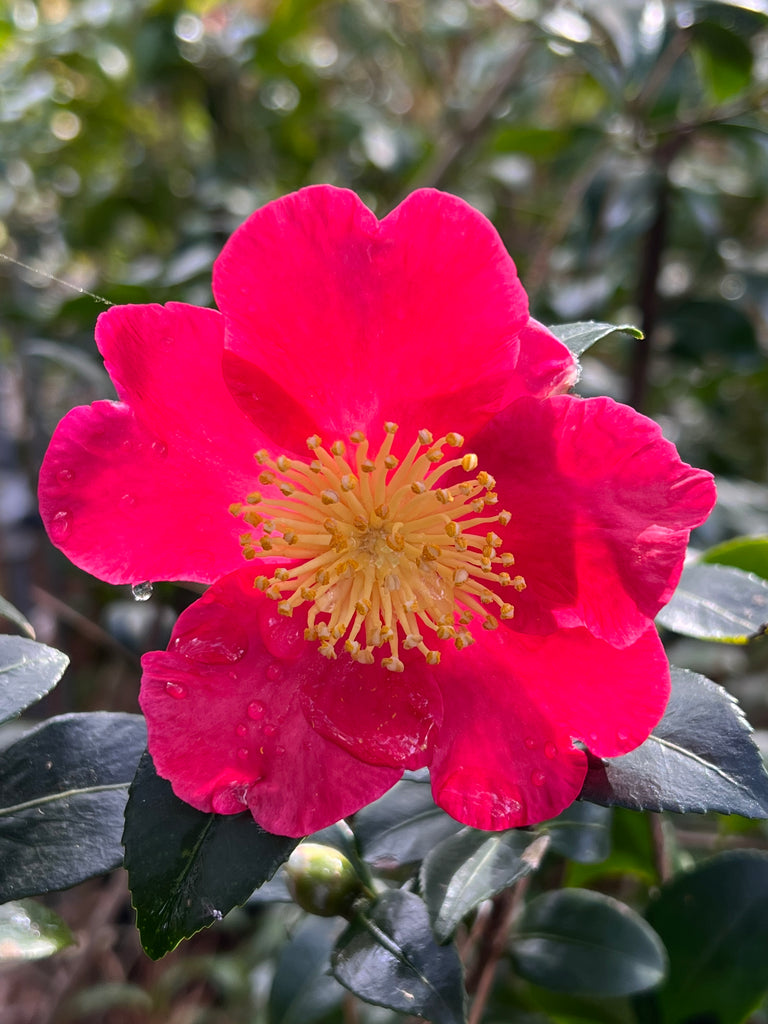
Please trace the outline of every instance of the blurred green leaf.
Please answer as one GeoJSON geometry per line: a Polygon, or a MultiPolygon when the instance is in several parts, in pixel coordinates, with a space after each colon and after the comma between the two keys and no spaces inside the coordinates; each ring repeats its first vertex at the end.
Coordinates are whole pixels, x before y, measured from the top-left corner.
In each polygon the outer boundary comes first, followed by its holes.
{"type": "Polygon", "coordinates": [[[0,964],[21,960],[35,960],[49,956],[75,943],[73,937],[69,929],[59,917],[47,908],[32,900],[10,901],[0,905],[0,964]]]}
{"type": "Polygon", "coordinates": [[[447,941],[463,918],[483,901],[511,886],[519,879],[538,868],[549,842],[548,837],[515,830],[492,833],[466,828],[442,841],[424,859],[420,872],[421,887],[436,937],[441,942],[447,941]]]}
{"type": "Polygon", "coordinates": [[[331,1011],[341,1003],[345,990],[329,972],[331,952],[343,926],[342,921],[311,917],[304,920],[280,950],[269,998],[269,1024],[311,1024],[331,1011]]]}
{"type": "Polygon", "coordinates": [[[342,984],[364,1000],[402,1012],[427,1018],[435,1024],[464,1024],[464,992],[462,967],[455,947],[437,945],[432,933],[427,908],[417,895],[400,890],[388,890],[368,907],[362,910],[340,937],[332,957],[333,974],[342,984]]]}
{"type": "Polygon", "coordinates": [[[699,639],[740,644],[744,644],[765,632],[768,625],[768,581],[730,566],[698,563],[685,568],[678,586],[671,600],[658,614],[656,621],[671,631],[699,639]]]}
{"type": "Polygon", "coordinates": [[[1,635],[0,640],[0,724],[13,718],[52,690],[63,674],[69,662],[69,658],[61,652],[26,638],[7,635],[1,635]]]}
{"type": "Polygon", "coordinates": [[[43,723],[0,753],[0,901],[66,888],[121,865],[122,860],[121,838],[124,809],[129,786],[146,741],[146,728],[142,716],[119,713],[97,712],[59,716],[43,723]]]}
{"type": "Polygon", "coordinates": [[[158,959],[177,946],[179,942],[220,919],[234,907],[244,903],[258,886],[272,877],[298,843],[297,839],[272,835],[259,827],[250,814],[220,815],[198,811],[175,796],[169,783],[157,776],[149,754],[145,754],[139,764],[126,808],[124,833],[125,861],[143,947],[150,957],[158,959]]]}
{"type": "Polygon", "coordinates": [[[581,863],[599,863],[609,856],[611,848],[611,828],[612,812],[609,808],[578,800],[556,818],[539,827],[550,836],[552,849],[563,856],[581,863]]]}
{"type": "Polygon", "coordinates": [[[601,804],[639,809],[696,812],[714,811],[760,818],[768,816],[768,777],[749,725],[735,699],[721,687],[699,674],[673,667],[671,696],[663,718],[646,742],[626,755],[601,761],[593,757],[581,794],[583,799],[601,804]]]}
{"type": "Polygon", "coordinates": [[[653,929],[629,907],[615,899],[589,890],[567,889],[543,894],[527,905],[509,947],[517,970],[527,981],[556,991],[595,996],[622,996],[652,988],[663,979],[666,967],[664,947],[653,929]]]}
{"type": "Polygon", "coordinates": [[[35,631],[31,624],[19,610],[4,598],[0,595],[0,615],[10,620],[22,630],[26,634],[29,639],[35,640],[35,631]]]}
{"type": "Polygon", "coordinates": [[[669,957],[669,975],[664,985],[652,996],[639,1001],[639,1020],[644,1024],[684,1024],[695,1021],[740,1024],[757,1005],[768,989],[768,853],[743,850],[723,853],[708,860],[666,884],[648,909],[647,919],[665,943],[669,957]]]}
{"type": "Polygon", "coordinates": [[[712,103],[722,103],[745,90],[751,82],[753,59],[752,50],[744,37],[713,20],[699,20],[692,27],[692,50],[702,81],[712,103]]]}
{"type": "Polygon", "coordinates": [[[708,564],[712,563],[731,566],[756,575],[768,581],[768,535],[759,537],[737,537],[710,548],[701,555],[700,561],[708,564]]]}

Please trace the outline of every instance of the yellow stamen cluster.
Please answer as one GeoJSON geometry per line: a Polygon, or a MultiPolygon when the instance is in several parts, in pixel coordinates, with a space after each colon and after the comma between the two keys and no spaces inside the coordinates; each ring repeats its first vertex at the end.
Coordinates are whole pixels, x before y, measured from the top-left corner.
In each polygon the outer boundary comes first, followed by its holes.
{"type": "Polygon", "coordinates": [[[471,453],[444,460],[443,446],[460,449],[465,439],[452,432],[436,440],[424,429],[401,462],[391,452],[397,425],[388,421],[379,453],[371,457],[367,438],[357,430],[349,439],[355,451],[350,455],[344,442],[336,441],[326,449],[317,435],[306,439],[313,460],[308,462],[258,451],[254,458],[263,468],[257,479],[264,490],[251,492],[243,502],[230,506],[230,512],[254,529],[240,536],[244,557],[287,560],[269,576],[260,574],[254,584],[277,603],[277,612],[288,617],[302,603],[309,604],[306,639],[319,641],[321,654],[335,659],[339,641],[357,662],[372,664],[376,648],[390,648],[381,664],[393,671],[403,671],[399,650],[418,649],[430,664],[439,664],[440,653],[425,642],[424,633],[453,641],[459,650],[474,642],[467,625],[477,616],[485,629],[497,629],[499,619],[511,619],[515,609],[487,584],[521,590],[526,586],[523,577],[509,575],[514,556],[500,551],[501,539],[491,527],[508,524],[511,518],[509,511],[491,511],[498,503],[494,478],[485,471],[444,487],[445,476],[458,468],[471,475],[477,468],[477,457],[471,453]]]}

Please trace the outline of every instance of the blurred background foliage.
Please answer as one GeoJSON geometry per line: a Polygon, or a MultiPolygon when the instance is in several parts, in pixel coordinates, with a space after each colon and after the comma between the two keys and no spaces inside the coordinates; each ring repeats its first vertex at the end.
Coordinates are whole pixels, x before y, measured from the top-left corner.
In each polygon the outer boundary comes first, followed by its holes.
{"type": "MultiPolygon", "coordinates": [[[[547,323],[591,319],[642,325],[645,343],[614,334],[585,357],[581,393],[608,393],[656,417],[686,458],[719,474],[720,507],[697,539],[700,548],[737,534],[768,534],[768,4],[763,0],[322,0],[7,0],[0,4],[0,268],[0,591],[33,618],[41,639],[58,644],[73,658],[68,678],[41,708],[56,712],[102,707],[135,711],[139,653],[164,643],[176,614],[194,595],[165,584],[147,606],[83,576],[44,543],[35,509],[34,478],[52,429],[69,407],[113,394],[93,346],[93,323],[104,302],[211,302],[210,265],[229,233],[258,205],[315,181],[348,186],[382,216],[415,186],[435,186],[461,195],[493,219],[519,268],[535,316],[547,323]]],[[[70,1005],[69,1020],[263,1021],[270,969],[288,924],[277,914],[254,938],[243,916],[200,938],[159,966],[141,961],[134,937],[104,965],[61,974],[61,995],[52,1010],[46,971],[0,979],[12,1004],[53,1022],[59,1005],[70,1005]]],[[[679,641],[675,659],[732,686],[759,725],[766,725],[765,654],[679,641]]],[[[68,924],[90,928],[121,903],[94,884],[69,905],[68,924]]],[[[638,877],[658,878],[652,851],[638,858],[638,877]]],[[[2,1024],[39,1019],[0,1009],[2,1024]]],[[[340,1013],[337,991],[319,1010],[340,1013]]],[[[537,1020],[566,1020],[554,1006],[537,1020]]],[[[365,1009],[366,1020],[392,1016],[365,1009]]]]}

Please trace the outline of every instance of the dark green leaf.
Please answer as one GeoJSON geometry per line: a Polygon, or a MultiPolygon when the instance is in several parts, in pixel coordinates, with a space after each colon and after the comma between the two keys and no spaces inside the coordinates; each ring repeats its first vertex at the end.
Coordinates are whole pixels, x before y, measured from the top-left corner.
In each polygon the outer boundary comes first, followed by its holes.
{"type": "Polygon", "coordinates": [[[31,960],[44,958],[74,943],[72,935],[65,923],[49,909],[32,900],[11,901],[0,906],[0,962],[19,960],[31,960]]]}
{"type": "Polygon", "coordinates": [[[704,20],[694,23],[691,50],[699,70],[700,76],[712,102],[717,104],[722,103],[746,89],[750,85],[752,69],[752,51],[746,39],[737,33],[714,21],[704,20]]]}
{"type": "Polygon", "coordinates": [[[342,1000],[345,990],[330,973],[331,952],[344,924],[341,920],[310,917],[303,921],[288,943],[283,945],[278,959],[269,999],[269,1024],[310,1024],[335,1008],[342,1000]]]}
{"type": "Polygon", "coordinates": [[[755,574],[763,579],[768,579],[768,536],[758,537],[737,537],[708,549],[701,557],[701,561],[705,563],[713,563],[731,566],[755,574]]]}
{"type": "Polygon", "coordinates": [[[31,624],[21,612],[13,605],[0,595],[0,615],[10,620],[16,625],[31,639],[35,640],[35,631],[31,624]]]}
{"type": "Polygon", "coordinates": [[[664,716],[647,741],[634,751],[619,758],[591,761],[582,794],[583,799],[606,805],[616,805],[636,809],[731,813],[751,817],[768,817],[768,778],[748,723],[734,698],[706,677],[683,669],[673,668],[671,697],[664,716]]]}
{"type": "Polygon", "coordinates": [[[436,1024],[461,1024],[464,1020],[464,994],[462,968],[455,947],[437,945],[432,934],[426,905],[416,895],[400,890],[388,890],[358,915],[341,936],[332,957],[332,972],[340,982],[365,1001],[413,1015],[424,1017],[436,1024]]]}
{"type": "Polygon", "coordinates": [[[429,783],[407,779],[399,782],[381,798],[355,815],[354,828],[364,859],[370,862],[410,863],[421,860],[438,842],[461,829],[461,825],[434,804],[429,783]]]}
{"type": "Polygon", "coordinates": [[[587,890],[566,889],[542,894],[526,907],[512,941],[511,950],[518,972],[530,982],[557,991],[594,996],[620,996],[645,990],[658,984],[665,974],[665,957],[663,945],[651,927],[623,903],[601,894],[587,890]]]}
{"type": "Polygon", "coordinates": [[[628,334],[637,339],[643,339],[643,334],[639,329],[631,325],[619,325],[590,321],[550,325],[548,329],[576,356],[581,355],[599,341],[617,332],[628,334]]]}
{"type": "Polygon", "coordinates": [[[68,657],[59,651],[26,638],[2,634],[0,638],[0,724],[18,715],[26,708],[40,699],[54,687],[63,674],[69,662],[68,657]]]}
{"type": "Polygon", "coordinates": [[[710,1021],[719,1024],[740,1024],[763,997],[768,985],[768,853],[744,850],[727,852],[712,858],[691,871],[680,875],[664,887],[648,910],[647,917],[667,947],[670,966],[668,979],[653,997],[642,1000],[640,1019],[658,1024],[678,1024],[689,1021],[710,1021]]]}
{"type": "Polygon", "coordinates": [[[177,945],[248,899],[254,889],[270,878],[298,844],[298,840],[267,833],[256,824],[250,814],[220,815],[198,811],[175,796],[169,783],[157,776],[150,757],[145,753],[136,773],[125,812],[125,861],[143,947],[152,958],[159,958],[177,945]]]}
{"type": "Polygon", "coordinates": [[[700,639],[743,644],[765,632],[768,621],[768,581],[730,566],[697,563],[688,567],[683,572],[680,583],[671,600],[657,616],[657,622],[669,630],[700,639]]]}
{"type": "Polygon", "coordinates": [[[551,849],[572,860],[582,863],[599,863],[609,856],[611,845],[611,809],[587,802],[575,802],[555,819],[541,826],[551,838],[551,849]]]}
{"type": "Polygon", "coordinates": [[[547,837],[514,830],[492,833],[466,828],[442,841],[424,859],[420,873],[421,887],[436,937],[441,942],[447,941],[463,918],[483,901],[509,887],[522,877],[538,867],[549,841],[547,837]]]}
{"type": "Polygon", "coordinates": [[[62,716],[49,720],[0,753],[0,902],[68,887],[92,876],[108,871],[122,863],[121,831],[128,788],[147,738],[142,716],[119,713],[97,712],[62,716]]]}

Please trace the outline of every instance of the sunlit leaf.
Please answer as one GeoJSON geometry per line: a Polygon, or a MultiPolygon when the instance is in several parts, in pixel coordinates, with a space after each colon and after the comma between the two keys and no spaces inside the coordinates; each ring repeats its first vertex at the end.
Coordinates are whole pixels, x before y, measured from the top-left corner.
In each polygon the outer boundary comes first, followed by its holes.
{"type": "Polygon", "coordinates": [[[0,615],[10,620],[24,632],[28,638],[35,640],[35,632],[33,626],[17,608],[0,595],[0,615]]]}
{"type": "Polygon", "coordinates": [[[49,909],[34,901],[34,900],[13,901],[0,905],[0,963],[21,960],[33,960],[45,958],[74,943],[71,932],[64,922],[49,909]]]}
{"type": "Polygon", "coordinates": [[[627,334],[637,339],[642,339],[643,335],[639,329],[631,325],[618,325],[589,321],[549,325],[549,330],[578,357],[599,341],[617,332],[627,334]]]}
{"type": "Polygon", "coordinates": [[[63,674],[69,662],[69,658],[61,652],[27,638],[8,635],[0,635],[0,723],[10,720],[51,691],[63,674]]]}
{"type": "Polygon", "coordinates": [[[671,631],[699,639],[742,644],[764,633],[768,625],[768,581],[730,566],[698,563],[689,566],[684,570],[678,587],[669,603],[659,613],[656,621],[671,631]]]}

